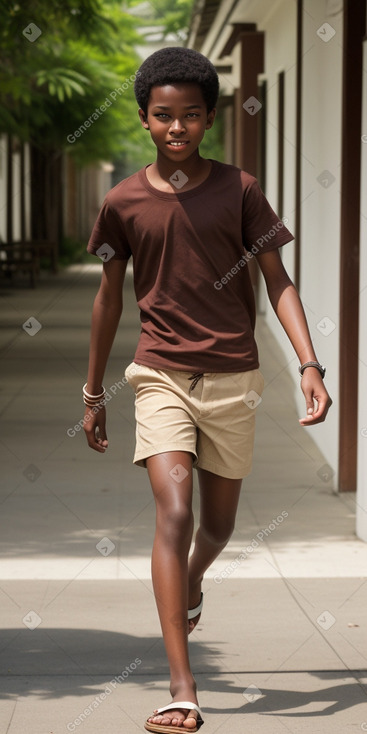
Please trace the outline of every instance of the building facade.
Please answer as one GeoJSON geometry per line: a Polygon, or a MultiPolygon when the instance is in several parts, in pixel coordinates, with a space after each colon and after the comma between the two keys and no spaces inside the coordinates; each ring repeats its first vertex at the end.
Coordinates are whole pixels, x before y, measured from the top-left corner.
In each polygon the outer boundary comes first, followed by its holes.
{"type": "MultiPolygon", "coordinates": [[[[357,491],[357,535],[367,541],[367,333],[364,316],[367,312],[367,157],[366,0],[201,0],[195,4],[188,44],[211,59],[219,74],[221,91],[219,103],[224,116],[226,162],[235,164],[256,176],[271,204],[295,236],[294,244],[282,248],[282,256],[286,269],[300,292],[318,359],[327,366],[327,387],[335,402],[326,423],[309,429],[327,460],[336,491],[357,491]]],[[[298,384],[297,359],[267,299],[262,278],[255,270],[251,275],[257,291],[258,306],[283,349],[284,363],[298,384]]],[[[302,394],[296,391],[300,415],[303,409],[302,394]]]]}

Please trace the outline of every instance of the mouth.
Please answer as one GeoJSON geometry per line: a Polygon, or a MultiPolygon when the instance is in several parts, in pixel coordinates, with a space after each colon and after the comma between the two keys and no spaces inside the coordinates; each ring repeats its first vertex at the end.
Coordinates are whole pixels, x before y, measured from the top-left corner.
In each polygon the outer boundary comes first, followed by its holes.
{"type": "Polygon", "coordinates": [[[185,147],[188,143],[190,141],[181,141],[171,140],[167,142],[167,144],[168,146],[176,149],[181,149],[185,147]]]}

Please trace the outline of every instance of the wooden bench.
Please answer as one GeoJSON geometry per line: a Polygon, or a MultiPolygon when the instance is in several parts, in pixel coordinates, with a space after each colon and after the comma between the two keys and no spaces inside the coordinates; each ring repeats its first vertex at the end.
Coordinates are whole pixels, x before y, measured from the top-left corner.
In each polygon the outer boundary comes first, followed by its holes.
{"type": "Polygon", "coordinates": [[[6,277],[11,279],[19,272],[29,274],[30,282],[30,287],[35,288],[37,278],[40,272],[40,265],[41,257],[48,257],[50,261],[50,268],[53,273],[58,273],[57,248],[57,244],[47,240],[34,240],[30,241],[19,241],[8,244],[0,243],[0,273],[6,277]]]}
{"type": "Polygon", "coordinates": [[[38,255],[32,246],[26,243],[18,243],[6,244],[0,243],[0,274],[12,280],[15,275],[20,272],[29,274],[31,288],[35,288],[36,284],[36,279],[40,269],[38,255]]]}

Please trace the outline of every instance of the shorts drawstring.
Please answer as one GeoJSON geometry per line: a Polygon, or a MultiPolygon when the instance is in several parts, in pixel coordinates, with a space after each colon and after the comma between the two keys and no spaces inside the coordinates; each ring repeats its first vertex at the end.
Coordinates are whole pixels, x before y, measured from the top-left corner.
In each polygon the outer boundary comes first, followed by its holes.
{"type": "Polygon", "coordinates": [[[189,389],[189,394],[193,391],[199,381],[203,376],[204,373],[197,372],[197,373],[192,374],[188,379],[188,380],[192,380],[192,382],[189,389]]]}

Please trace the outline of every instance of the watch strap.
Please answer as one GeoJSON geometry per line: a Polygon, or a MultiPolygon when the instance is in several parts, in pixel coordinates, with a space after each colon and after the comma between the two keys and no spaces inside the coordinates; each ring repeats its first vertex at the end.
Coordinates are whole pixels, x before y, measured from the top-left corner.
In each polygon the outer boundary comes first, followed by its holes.
{"type": "Polygon", "coordinates": [[[308,361],[300,366],[298,369],[300,374],[302,376],[304,372],[307,367],[315,367],[320,373],[323,379],[324,379],[325,374],[326,372],[326,368],[321,365],[320,363],[313,361],[308,361]]]}

